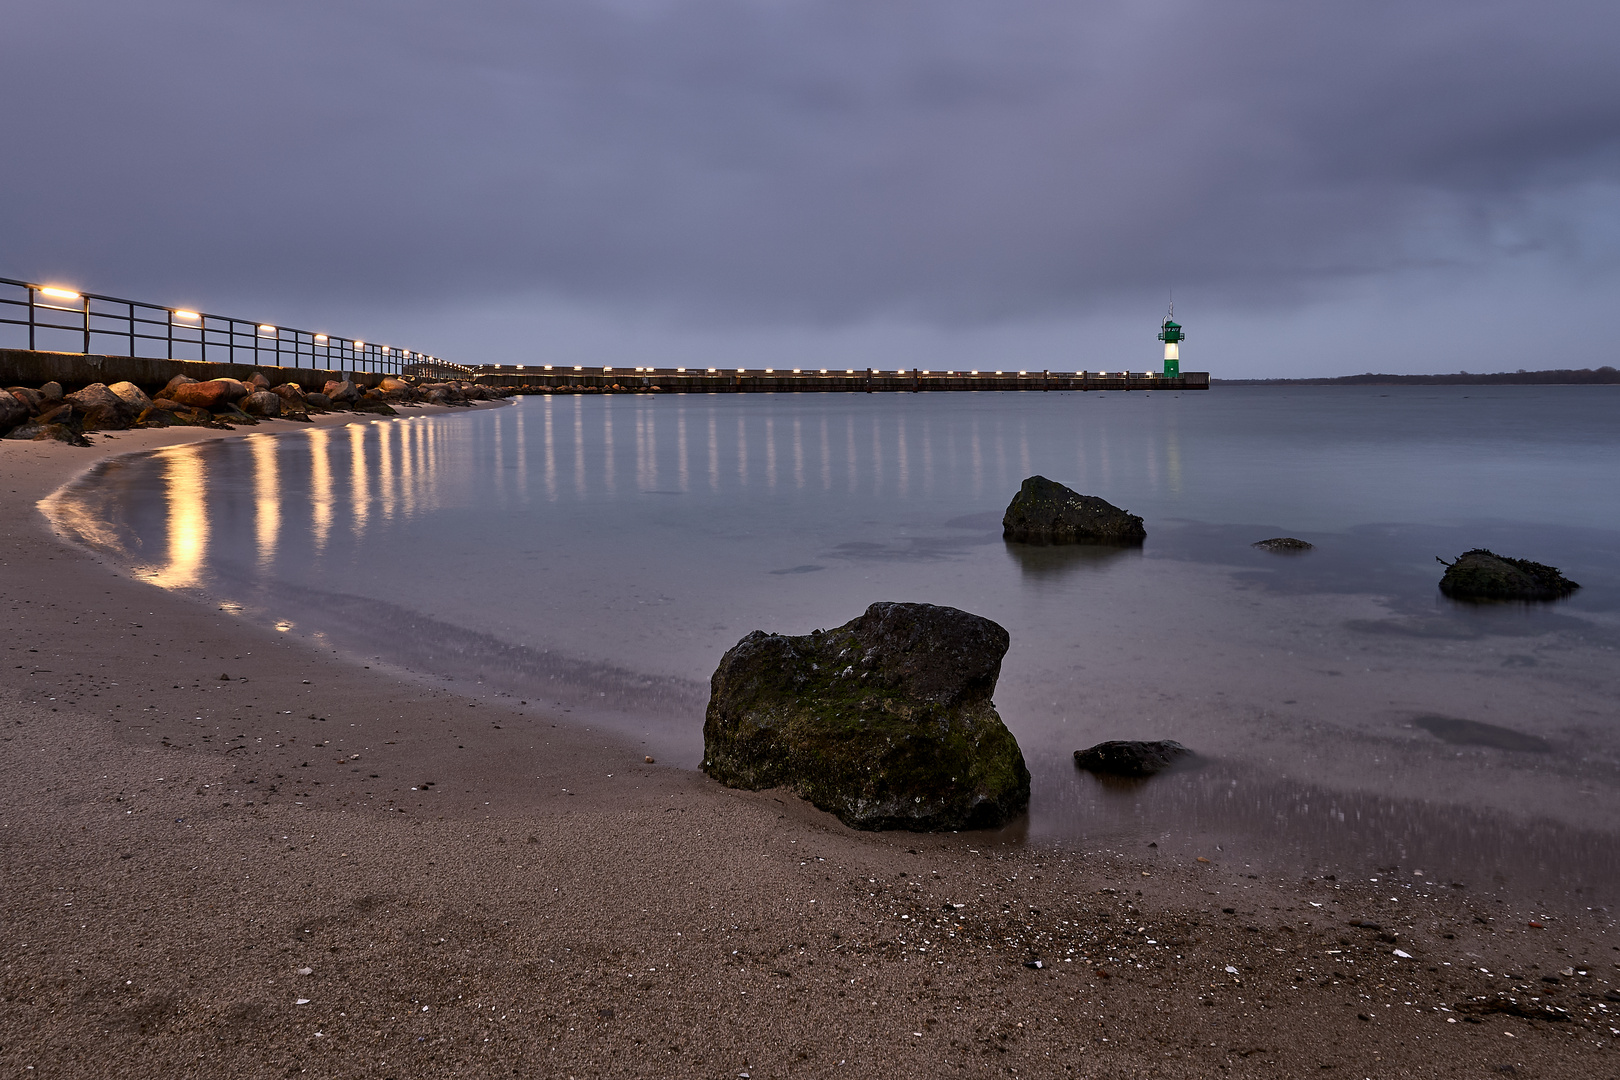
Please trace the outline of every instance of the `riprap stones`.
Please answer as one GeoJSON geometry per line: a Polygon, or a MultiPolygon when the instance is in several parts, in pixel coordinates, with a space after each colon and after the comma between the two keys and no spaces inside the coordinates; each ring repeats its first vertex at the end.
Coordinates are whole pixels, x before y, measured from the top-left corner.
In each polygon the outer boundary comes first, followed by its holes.
{"type": "Polygon", "coordinates": [[[936,831],[997,827],[1026,811],[1031,778],[1016,740],[990,701],[1010,639],[1005,629],[990,620],[953,608],[915,603],[875,603],[861,616],[838,628],[795,637],[754,631],[725,654],[713,676],[704,730],[704,771],[723,784],[748,790],[786,787],[855,828],[936,831]]]}
{"type": "Polygon", "coordinates": [[[1082,495],[1059,483],[1037,475],[1026,479],[1006,510],[1003,521],[1004,537],[1018,542],[1044,544],[1089,543],[1127,545],[1142,544],[1146,535],[1143,520],[1097,497],[1082,495]]]}
{"type": "Polygon", "coordinates": [[[1563,576],[1557,568],[1526,560],[1500,556],[1486,549],[1473,549],[1461,555],[1453,563],[1445,564],[1447,568],[1439,585],[1440,590],[1449,597],[1468,600],[1554,600],[1581,587],[1563,576]]]}

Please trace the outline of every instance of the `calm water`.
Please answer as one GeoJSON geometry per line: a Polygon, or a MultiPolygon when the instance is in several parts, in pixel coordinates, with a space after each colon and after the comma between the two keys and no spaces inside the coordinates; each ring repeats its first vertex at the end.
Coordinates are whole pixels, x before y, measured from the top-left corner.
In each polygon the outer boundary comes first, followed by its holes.
{"type": "Polygon", "coordinates": [[[1210,851],[1288,869],[1396,867],[1481,883],[1523,883],[1608,897],[1620,882],[1620,573],[1620,394],[1613,388],[1229,388],[1200,393],[532,397],[505,408],[315,430],[292,430],[120,459],[68,490],[49,507],[61,527],[167,588],[190,591],[357,655],[380,657],[426,676],[474,681],[626,732],[664,760],[698,761],[707,679],[724,649],[753,628],[795,633],[844,623],[877,599],[951,604],[998,620],[1013,637],[996,700],[1036,775],[1032,816],[1011,835],[1169,853],[1210,851]],[[1037,472],[1143,515],[1150,539],[1140,551],[1017,547],[1000,539],[999,516],[1022,478],[1037,472]],[[1440,597],[1436,559],[1478,546],[1558,565],[1586,587],[1558,605],[1466,607],[1440,597]],[[1137,785],[1106,785],[1072,768],[1074,749],[1117,737],[1176,738],[1204,754],[1206,767],[1137,785]],[[1254,551],[1251,542],[1279,534],[1311,539],[1317,550],[1293,558],[1254,551]]]}

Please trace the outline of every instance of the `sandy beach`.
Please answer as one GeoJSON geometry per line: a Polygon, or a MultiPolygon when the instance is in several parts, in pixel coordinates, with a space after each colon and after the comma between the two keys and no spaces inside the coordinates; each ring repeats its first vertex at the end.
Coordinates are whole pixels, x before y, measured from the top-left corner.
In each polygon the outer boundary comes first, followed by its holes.
{"type": "MultiPolygon", "coordinates": [[[[282,421],[233,432],[186,428],[95,436],[90,450],[53,443],[0,443],[0,611],[4,612],[0,771],[4,991],[0,996],[0,1069],[12,1077],[243,1076],[787,1077],[806,1076],[1360,1077],[1609,1076],[1620,1072],[1620,951],[1603,908],[1534,909],[1480,884],[1434,880],[1407,867],[1358,880],[1268,878],[1211,850],[1199,858],[1017,843],[983,835],[858,834],[787,794],[726,791],[682,761],[646,762],[642,749],[510,696],[416,682],[132,578],[57,538],[36,504],[106,457],[192,440],[296,433],[282,421]]],[[[337,413],[317,423],[374,422],[337,413]]]]}

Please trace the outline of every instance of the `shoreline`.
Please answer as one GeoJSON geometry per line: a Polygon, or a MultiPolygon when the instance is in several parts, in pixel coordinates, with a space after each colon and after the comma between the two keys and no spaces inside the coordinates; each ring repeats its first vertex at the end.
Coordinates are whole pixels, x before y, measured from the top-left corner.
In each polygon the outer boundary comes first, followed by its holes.
{"type": "MultiPolygon", "coordinates": [[[[1258,876],[1210,851],[1211,862],[1065,846],[995,846],[985,834],[855,833],[789,795],[727,791],[687,768],[645,763],[638,747],[532,709],[399,680],[132,578],[56,538],[35,505],[100,459],[187,441],[265,433],[173,428],[98,439],[90,451],[53,443],[0,443],[0,491],[18,508],[0,528],[0,588],[8,615],[3,703],[6,990],[0,1009],[0,1063],[27,1075],[454,1075],[501,1070],[525,1076],[1056,1075],[1475,1075],[1507,1064],[1545,1076],[1597,1074],[1612,1054],[1605,996],[1620,982],[1606,911],[1527,911],[1486,892],[1413,877],[1355,882],[1258,876]]],[[[327,424],[379,419],[334,413],[327,424]]]]}

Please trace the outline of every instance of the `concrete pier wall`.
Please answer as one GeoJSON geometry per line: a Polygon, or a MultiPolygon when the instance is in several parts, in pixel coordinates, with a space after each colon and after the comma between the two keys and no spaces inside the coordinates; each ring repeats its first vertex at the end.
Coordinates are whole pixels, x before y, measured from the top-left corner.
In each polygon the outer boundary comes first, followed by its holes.
{"type": "Polygon", "coordinates": [[[239,364],[9,349],[0,349],[0,387],[20,385],[36,388],[46,382],[57,381],[70,393],[92,383],[133,382],[149,392],[166,384],[179,374],[201,381],[217,378],[249,379],[255,371],[262,372],[273,386],[292,381],[307,391],[320,391],[327,381],[347,378],[363,389],[377,385],[387,374],[239,364]]]}

